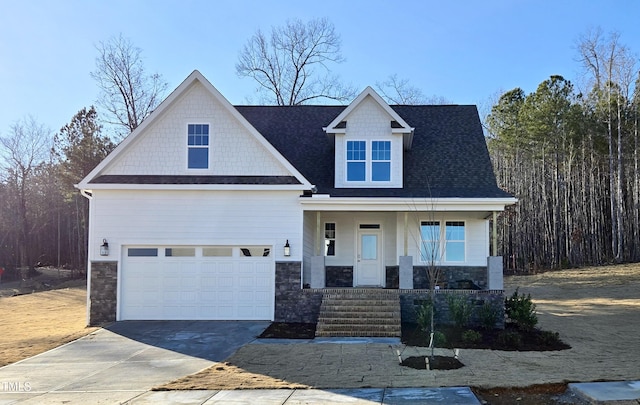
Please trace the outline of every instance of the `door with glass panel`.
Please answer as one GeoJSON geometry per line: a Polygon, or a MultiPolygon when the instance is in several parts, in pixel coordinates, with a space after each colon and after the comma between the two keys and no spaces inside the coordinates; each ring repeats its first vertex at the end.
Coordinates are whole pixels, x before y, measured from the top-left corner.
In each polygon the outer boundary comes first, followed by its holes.
{"type": "Polygon", "coordinates": [[[356,287],[383,287],[382,234],[380,224],[359,224],[357,235],[356,269],[354,278],[356,287]]]}

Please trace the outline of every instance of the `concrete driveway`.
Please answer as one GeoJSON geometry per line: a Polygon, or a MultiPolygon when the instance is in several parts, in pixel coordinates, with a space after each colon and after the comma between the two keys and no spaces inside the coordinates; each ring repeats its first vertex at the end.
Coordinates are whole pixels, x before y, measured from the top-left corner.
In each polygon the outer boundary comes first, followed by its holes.
{"type": "Polygon", "coordinates": [[[270,322],[176,321],[129,321],[116,323],[78,340],[25,360],[0,368],[0,404],[18,403],[23,404],[61,403],[70,404],[103,403],[118,403],[125,402],[147,391],[153,387],[201,370],[232,355],[237,349],[253,340],[268,326],[270,322]]]}

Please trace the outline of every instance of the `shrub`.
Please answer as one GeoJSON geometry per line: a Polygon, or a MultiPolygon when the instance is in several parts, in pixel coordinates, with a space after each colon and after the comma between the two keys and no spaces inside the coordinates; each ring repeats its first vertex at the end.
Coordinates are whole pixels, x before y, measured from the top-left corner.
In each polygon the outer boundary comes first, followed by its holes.
{"type": "Polygon", "coordinates": [[[512,348],[517,350],[521,346],[522,342],[522,338],[520,334],[516,331],[510,330],[503,330],[498,334],[497,339],[498,343],[503,346],[512,348]]]}
{"type": "Polygon", "coordinates": [[[446,298],[451,318],[452,318],[454,322],[457,327],[462,328],[468,326],[472,313],[473,308],[471,304],[467,300],[465,296],[459,295],[449,294],[446,298]]]}
{"type": "Polygon", "coordinates": [[[524,294],[520,295],[518,293],[518,287],[511,297],[505,298],[505,314],[507,315],[508,319],[515,323],[520,329],[527,330],[531,330],[536,326],[538,321],[535,309],[536,309],[536,305],[532,302],[530,293],[526,297],[524,294]]]}
{"type": "Polygon", "coordinates": [[[421,330],[426,332],[430,330],[431,326],[431,322],[432,310],[433,306],[430,300],[424,300],[421,304],[416,311],[416,320],[421,330]]]}
{"type": "Polygon", "coordinates": [[[437,332],[434,332],[433,343],[434,347],[443,347],[447,344],[447,339],[445,334],[439,331],[435,331],[437,332]]]}
{"type": "Polygon", "coordinates": [[[467,330],[463,332],[462,337],[462,341],[468,343],[477,343],[481,341],[482,339],[482,335],[481,333],[474,330],[467,330]]]}
{"type": "Polygon", "coordinates": [[[558,332],[546,331],[542,331],[537,337],[537,339],[540,343],[544,345],[551,346],[557,345],[560,341],[560,337],[558,332]]]}
{"type": "Polygon", "coordinates": [[[496,324],[499,319],[500,312],[498,307],[490,301],[485,301],[478,309],[478,317],[482,328],[487,330],[495,328],[496,324]]]}

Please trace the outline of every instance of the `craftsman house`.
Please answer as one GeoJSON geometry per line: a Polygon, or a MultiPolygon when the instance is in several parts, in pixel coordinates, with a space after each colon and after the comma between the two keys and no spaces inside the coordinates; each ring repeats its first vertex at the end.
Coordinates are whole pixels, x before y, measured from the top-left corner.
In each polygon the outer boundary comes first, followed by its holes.
{"type": "Polygon", "coordinates": [[[494,216],[516,200],[497,186],[475,106],[389,106],[372,88],[366,88],[349,106],[232,106],[198,71],[194,71],[165,101],[77,186],[90,201],[88,322],[92,324],[117,320],[263,320],[317,322],[323,301],[345,290],[351,296],[373,292],[387,296],[398,305],[404,294],[419,294],[429,287],[425,268],[433,263],[441,267],[443,275],[437,286],[442,290],[457,289],[478,293],[502,290],[502,259],[496,256],[490,224],[494,216]]]}

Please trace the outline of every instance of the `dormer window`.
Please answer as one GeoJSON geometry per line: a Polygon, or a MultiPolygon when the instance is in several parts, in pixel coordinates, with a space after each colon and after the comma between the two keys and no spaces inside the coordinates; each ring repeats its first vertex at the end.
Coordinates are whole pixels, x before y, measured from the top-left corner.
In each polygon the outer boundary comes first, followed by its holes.
{"type": "Polygon", "coordinates": [[[347,141],[347,181],[356,181],[361,182],[366,180],[366,141],[347,141]]]}
{"type": "Polygon", "coordinates": [[[390,181],[391,177],[391,141],[372,141],[372,181],[390,181]]]}
{"type": "Polygon", "coordinates": [[[346,148],[346,176],[347,182],[389,182],[391,179],[391,141],[365,141],[347,141],[346,148]]]}

